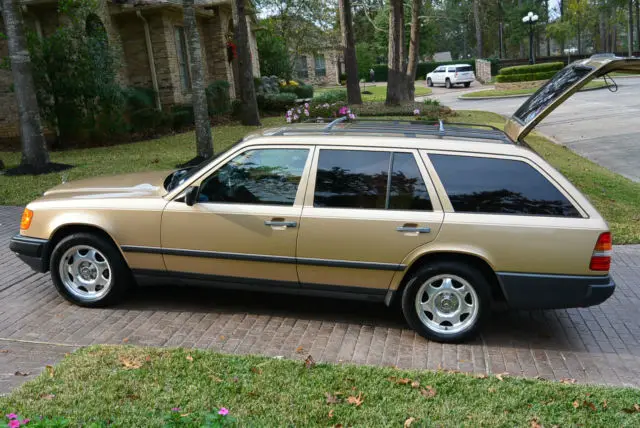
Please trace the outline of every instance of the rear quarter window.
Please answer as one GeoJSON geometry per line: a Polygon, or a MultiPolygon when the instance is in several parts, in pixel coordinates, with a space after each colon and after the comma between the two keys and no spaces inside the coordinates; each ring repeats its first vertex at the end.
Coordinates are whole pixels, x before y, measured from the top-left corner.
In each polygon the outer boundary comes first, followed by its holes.
{"type": "Polygon", "coordinates": [[[471,213],[554,216],[563,217],[581,217],[580,213],[568,199],[545,177],[530,165],[524,162],[515,160],[452,155],[430,154],[429,156],[443,185],[455,212],[471,213]]]}
{"type": "Polygon", "coordinates": [[[458,72],[472,72],[473,70],[471,66],[459,66],[461,67],[457,67],[456,70],[458,72]]]}

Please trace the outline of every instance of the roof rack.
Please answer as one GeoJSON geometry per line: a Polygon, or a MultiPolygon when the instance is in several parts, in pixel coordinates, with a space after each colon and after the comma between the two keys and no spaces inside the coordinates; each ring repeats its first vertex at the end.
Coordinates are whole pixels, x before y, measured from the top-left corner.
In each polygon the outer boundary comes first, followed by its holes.
{"type": "Polygon", "coordinates": [[[359,119],[350,119],[346,117],[336,118],[322,118],[310,119],[304,122],[309,124],[313,123],[318,124],[326,123],[326,126],[320,128],[316,127],[305,128],[301,127],[284,127],[270,135],[279,136],[288,134],[311,133],[322,133],[326,134],[339,133],[370,134],[401,134],[408,138],[412,138],[428,136],[437,137],[477,139],[499,141],[508,144],[513,144],[512,140],[501,130],[493,126],[463,123],[445,123],[441,120],[437,121],[426,121],[402,119],[377,119],[373,118],[359,119]]]}

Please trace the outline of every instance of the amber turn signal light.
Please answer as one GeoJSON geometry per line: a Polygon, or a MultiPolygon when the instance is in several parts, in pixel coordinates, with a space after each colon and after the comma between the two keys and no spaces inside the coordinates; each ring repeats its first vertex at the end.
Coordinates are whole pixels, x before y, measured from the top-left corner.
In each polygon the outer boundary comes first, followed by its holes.
{"type": "Polygon", "coordinates": [[[30,227],[33,217],[34,213],[32,211],[27,208],[25,208],[23,212],[21,221],[20,225],[20,229],[22,230],[26,230],[30,227]]]}

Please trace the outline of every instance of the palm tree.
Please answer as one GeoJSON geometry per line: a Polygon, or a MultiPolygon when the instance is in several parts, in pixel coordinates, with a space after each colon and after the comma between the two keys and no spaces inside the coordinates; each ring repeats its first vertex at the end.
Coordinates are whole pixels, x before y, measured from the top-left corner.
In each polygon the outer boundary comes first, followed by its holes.
{"type": "Polygon", "coordinates": [[[199,33],[197,27],[194,4],[194,0],[183,0],[184,25],[186,34],[190,60],[190,69],[192,85],[192,100],[195,123],[197,158],[204,159],[212,157],[214,152],[210,121],[209,121],[207,100],[206,96],[203,60],[199,33]]]}
{"type": "Polygon", "coordinates": [[[49,157],[43,132],[32,72],[30,58],[27,48],[22,17],[18,9],[18,0],[0,0],[8,39],[8,47],[14,85],[19,114],[21,135],[22,155],[21,165],[27,167],[33,172],[43,171],[49,162],[49,157]]]}

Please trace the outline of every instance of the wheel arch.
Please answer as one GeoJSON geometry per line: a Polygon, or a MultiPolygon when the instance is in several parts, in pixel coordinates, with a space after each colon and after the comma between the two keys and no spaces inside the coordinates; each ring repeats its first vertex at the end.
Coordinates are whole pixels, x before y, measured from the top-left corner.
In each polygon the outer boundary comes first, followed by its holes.
{"type": "Polygon", "coordinates": [[[424,252],[413,257],[407,265],[407,269],[399,274],[393,281],[385,300],[385,303],[389,306],[400,299],[405,288],[413,273],[425,265],[439,261],[450,261],[462,263],[473,266],[483,274],[491,286],[491,296],[494,301],[505,301],[505,295],[494,268],[487,258],[487,257],[477,252],[454,250],[435,250],[437,251],[424,252]]]}
{"type": "Polygon", "coordinates": [[[73,223],[69,224],[64,224],[57,227],[51,234],[47,247],[45,263],[46,263],[47,271],[50,267],[50,262],[53,251],[57,244],[63,239],[71,234],[80,233],[88,233],[97,235],[112,243],[124,258],[124,255],[113,237],[103,228],[94,224],[82,223],[73,223]]]}

